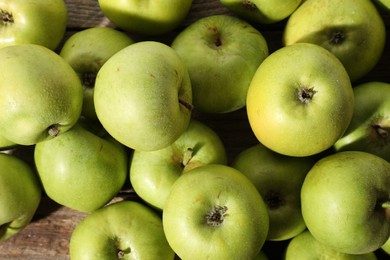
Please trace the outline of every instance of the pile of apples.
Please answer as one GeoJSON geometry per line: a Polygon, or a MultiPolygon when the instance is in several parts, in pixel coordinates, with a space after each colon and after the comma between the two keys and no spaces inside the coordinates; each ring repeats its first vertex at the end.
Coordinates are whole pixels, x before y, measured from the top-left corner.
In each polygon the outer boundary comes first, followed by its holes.
{"type": "Polygon", "coordinates": [[[6,0],[0,2],[0,163],[0,240],[5,240],[17,234],[30,223],[44,194],[59,204],[88,214],[77,226],[72,234],[69,250],[71,259],[104,259],[108,258],[151,259],[269,259],[262,246],[268,241],[287,241],[283,259],[313,259],[326,255],[331,259],[377,259],[378,252],[390,255],[390,83],[376,81],[359,83],[377,64],[385,48],[386,28],[378,9],[388,12],[388,1],[352,0],[292,0],[266,1],[219,0],[232,14],[205,16],[178,30],[193,5],[191,0],[149,1],[149,7],[142,1],[98,0],[101,10],[117,27],[98,27],[81,30],[64,40],[67,21],[67,6],[64,0],[6,0]],[[227,114],[241,109],[246,110],[250,127],[259,143],[239,153],[233,161],[228,160],[227,149],[219,135],[197,117],[198,113],[227,114]],[[267,40],[256,27],[284,21],[283,47],[270,53],[267,40]],[[143,202],[127,200],[110,203],[128,182],[143,202]],[[12,151],[27,146],[33,146],[33,166],[13,155],[12,151]],[[160,36],[179,30],[170,44],[152,40],[134,40],[133,36],[160,36]],[[26,28],[21,18],[34,23],[34,30],[26,28]]]}

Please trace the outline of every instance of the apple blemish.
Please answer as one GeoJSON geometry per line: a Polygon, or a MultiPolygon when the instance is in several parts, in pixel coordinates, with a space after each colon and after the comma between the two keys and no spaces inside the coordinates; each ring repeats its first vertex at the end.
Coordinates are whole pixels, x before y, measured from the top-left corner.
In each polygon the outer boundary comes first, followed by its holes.
{"type": "Polygon", "coordinates": [[[6,25],[10,24],[14,22],[14,19],[12,14],[2,9],[0,9],[1,19],[1,23],[5,25],[6,25]]]}
{"type": "Polygon", "coordinates": [[[213,227],[217,227],[221,225],[223,222],[226,215],[227,217],[227,212],[228,208],[226,206],[222,206],[216,205],[206,214],[206,223],[211,226],[213,227]]]}

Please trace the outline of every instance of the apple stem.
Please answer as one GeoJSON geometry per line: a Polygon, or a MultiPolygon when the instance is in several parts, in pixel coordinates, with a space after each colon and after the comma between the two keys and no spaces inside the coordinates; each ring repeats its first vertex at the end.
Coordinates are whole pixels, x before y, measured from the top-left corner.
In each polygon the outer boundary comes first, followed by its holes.
{"type": "Polygon", "coordinates": [[[180,104],[186,108],[187,110],[192,111],[193,109],[193,105],[191,105],[191,104],[184,101],[180,99],[179,100],[179,104],[180,104]]]}
{"type": "Polygon", "coordinates": [[[390,201],[386,201],[381,203],[381,207],[385,209],[390,209],[390,201]]]}
{"type": "Polygon", "coordinates": [[[193,149],[189,147],[189,149],[188,147],[184,153],[183,157],[182,164],[183,167],[187,166],[190,161],[191,161],[193,153],[193,149]]]}

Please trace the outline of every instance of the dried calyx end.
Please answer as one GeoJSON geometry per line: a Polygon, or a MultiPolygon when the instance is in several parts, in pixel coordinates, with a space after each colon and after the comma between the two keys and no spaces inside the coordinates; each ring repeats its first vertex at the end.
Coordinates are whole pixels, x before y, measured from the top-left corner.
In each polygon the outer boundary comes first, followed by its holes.
{"type": "Polygon", "coordinates": [[[299,101],[304,104],[306,104],[310,102],[313,98],[314,96],[317,92],[312,88],[299,88],[297,93],[299,101]]]}
{"type": "Polygon", "coordinates": [[[88,88],[93,88],[95,85],[96,78],[97,74],[94,72],[84,72],[81,77],[82,85],[88,88]]]}
{"type": "Polygon", "coordinates": [[[132,249],[129,248],[125,249],[118,249],[117,255],[118,259],[123,259],[127,256],[126,255],[130,254],[131,250],[132,249]]]}
{"type": "Polygon", "coordinates": [[[228,208],[226,206],[222,206],[216,205],[218,206],[214,206],[205,216],[207,225],[214,227],[216,227],[220,226],[223,222],[225,218],[228,214],[227,213],[228,208]]]}
{"type": "Polygon", "coordinates": [[[51,137],[55,137],[59,135],[60,131],[58,127],[59,127],[59,125],[55,124],[53,125],[52,125],[47,129],[48,133],[51,137]]]}
{"type": "Polygon", "coordinates": [[[330,34],[329,42],[334,45],[338,45],[344,42],[346,37],[345,33],[341,30],[334,30],[336,31],[331,31],[330,34]]]}
{"type": "Polygon", "coordinates": [[[242,2],[241,3],[244,9],[251,11],[257,10],[257,7],[252,1],[248,0],[242,0],[242,2]]]}
{"type": "Polygon", "coordinates": [[[1,23],[5,25],[9,24],[14,23],[14,19],[12,13],[10,13],[2,9],[0,9],[1,19],[1,23]]]}
{"type": "Polygon", "coordinates": [[[282,198],[280,193],[275,191],[269,191],[264,197],[265,202],[270,209],[275,209],[279,208],[285,204],[285,202],[282,198]]]}

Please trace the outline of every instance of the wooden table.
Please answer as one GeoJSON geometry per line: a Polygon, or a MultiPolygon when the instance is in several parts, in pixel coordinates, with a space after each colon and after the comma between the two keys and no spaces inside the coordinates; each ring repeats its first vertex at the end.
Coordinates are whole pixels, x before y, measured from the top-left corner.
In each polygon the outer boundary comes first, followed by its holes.
{"type": "MultiPolygon", "coordinates": [[[[33,220],[26,228],[17,235],[6,241],[0,243],[0,259],[35,259],[39,260],[50,259],[69,259],[68,253],[69,239],[74,228],[86,214],[61,206],[44,196],[33,220]]],[[[228,114],[216,115],[208,115],[200,114],[196,116],[218,133],[225,144],[227,149],[229,160],[233,159],[240,151],[257,143],[247,122],[245,108],[228,114]]],[[[101,12],[97,0],[65,0],[68,7],[68,29],[64,41],[73,33],[89,27],[102,26],[115,27],[101,12]]],[[[135,40],[156,40],[169,43],[178,32],[187,25],[200,18],[215,14],[232,14],[217,0],[193,0],[193,5],[187,17],[181,26],[176,31],[163,36],[147,38],[141,38],[136,35],[132,35],[135,40]]],[[[390,48],[388,43],[382,58],[372,72],[365,76],[360,82],[379,81],[390,82],[390,48]]],[[[282,32],[285,21],[272,25],[255,25],[267,40],[271,53],[282,46],[282,32]]],[[[287,242],[267,242],[263,249],[268,253],[271,260],[280,258],[287,242]]],[[[26,147],[21,150],[15,151],[15,155],[19,156],[32,163],[32,155],[33,147],[26,147]]],[[[131,199],[140,200],[129,188],[122,191],[114,200],[131,199]]],[[[386,24],[389,29],[389,15],[382,12],[386,24]]],[[[378,255],[383,258],[383,253],[378,255]]]]}

